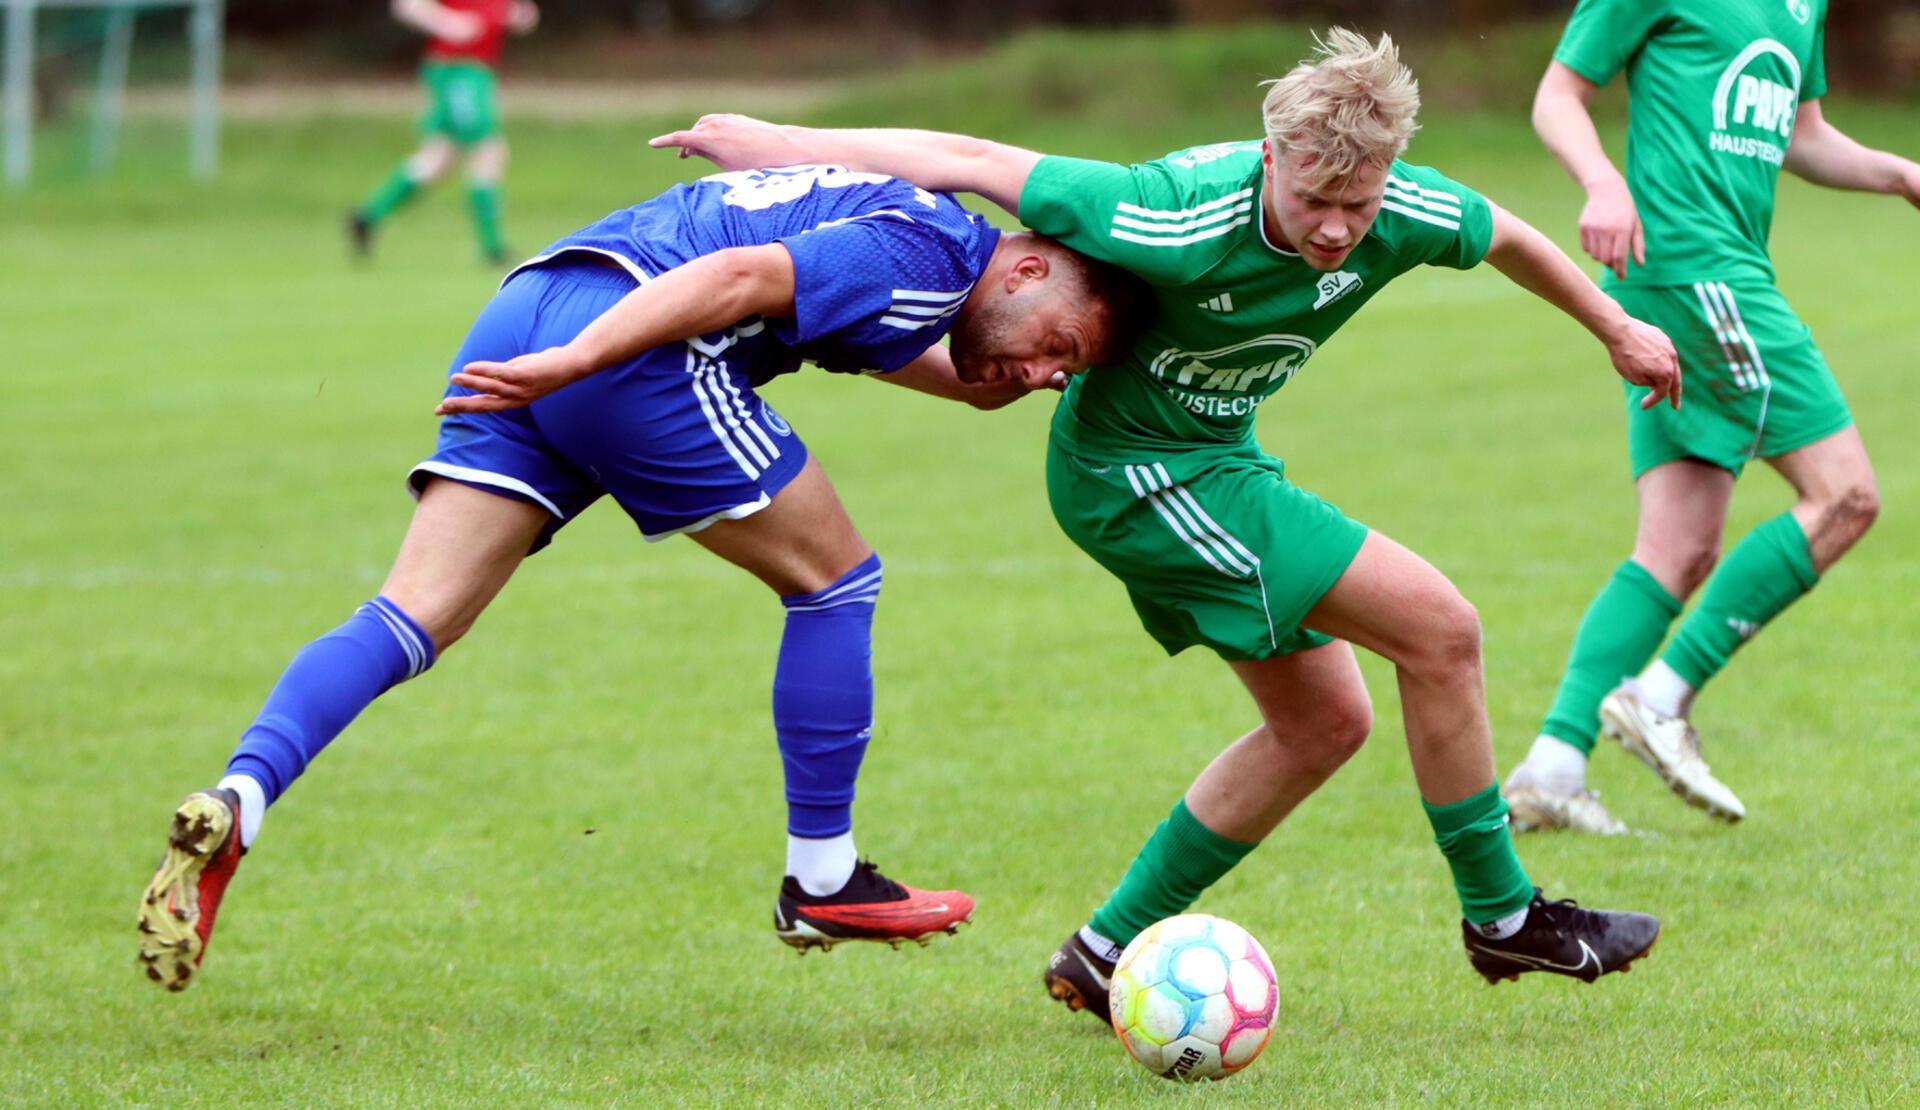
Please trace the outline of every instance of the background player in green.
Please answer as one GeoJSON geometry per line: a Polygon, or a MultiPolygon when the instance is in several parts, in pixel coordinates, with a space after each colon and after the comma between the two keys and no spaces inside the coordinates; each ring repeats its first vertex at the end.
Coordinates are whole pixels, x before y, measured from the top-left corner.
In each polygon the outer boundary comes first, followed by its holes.
{"type": "Polygon", "coordinates": [[[356,254],[368,254],[377,225],[425,187],[447,175],[464,152],[468,175],[467,200],[483,257],[493,265],[508,261],[501,230],[500,194],[508,153],[497,110],[495,73],[506,33],[527,34],[538,24],[538,7],[530,0],[393,0],[392,12],[399,21],[429,36],[420,74],[427,101],[420,123],[423,141],[348,217],[348,234],[356,254]]]}
{"type": "Polygon", "coordinates": [[[1690,388],[1683,413],[1639,408],[1639,389],[1627,387],[1628,445],[1640,511],[1633,551],[1592,602],[1575,636],[1565,674],[1533,748],[1504,785],[1516,827],[1567,827],[1605,833],[1626,831],[1584,786],[1597,726],[1619,739],[1691,803],[1729,822],[1744,817],[1744,806],[1704,763],[1689,718],[1694,697],[1740,645],[1805,593],[1871,526],[1879,505],[1873,470],[1843,397],[1818,347],[1776,288],[1767,248],[1779,167],[1820,185],[1897,194],[1920,206],[1920,165],[1855,143],[1822,118],[1824,0],[1580,0],[1539,89],[1532,118],[1546,146],[1589,194],[1579,222],[1582,246],[1606,267],[1603,286],[1627,311],[1664,329],[1677,344],[1690,388]],[[1755,528],[1715,566],[1734,480],[1754,456],[1770,463],[1797,492],[1792,509],[1755,528]],[[1624,180],[1603,151],[1587,108],[1594,91],[1625,68],[1631,107],[1624,180]],[[1704,594],[1659,658],[1649,662],[1685,601],[1705,581],[1704,594]]]}
{"type": "Polygon", "coordinates": [[[1650,388],[1648,404],[1678,396],[1678,369],[1671,343],[1608,299],[1544,236],[1443,174],[1397,160],[1415,126],[1419,91],[1392,43],[1335,30],[1315,58],[1272,85],[1264,103],[1265,140],[1198,147],[1134,167],[1051,156],[962,136],[910,131],[810,131],[721,116],[654,141],[712,158],[726,168],[825,161],[906,177],[927,188],[972,190],[1083,252],[1138,272],[1156,289],[1157,318],[1125,361],[1073,380],[1055,413],[1047,480],[1055,516],[1070,537],[1124,583],[1145,627],[1170,653],[1204,644],[1226,660],[1251,693],[1262,723],[1219,754],[1149,839],[1108,901],[1055,952],[1046,975],[1049,991],[1073,1007],[1106,1012],[1105,979],[1122,945],[1152,922],[1184,910],[1353,754],[1370,729],[1371,706],[1351,645],[1372,649],[1396,664],[1413,769],[1437,841],[1453,872],[1470,960],[1489,981],[1541,969],[1591,980],[1644,954],[1658,934],[1654,918],[1544,901],[1515,857],[1494,775],[1476,612],[1445,577],[1418,556],[1285,480],[1281,461],[1264,453],[1253,436],[1254,411],[1391,279],[1423,263],[1465,268],[1486,260],[1590,329],[1626,379],[1650,388]]]}

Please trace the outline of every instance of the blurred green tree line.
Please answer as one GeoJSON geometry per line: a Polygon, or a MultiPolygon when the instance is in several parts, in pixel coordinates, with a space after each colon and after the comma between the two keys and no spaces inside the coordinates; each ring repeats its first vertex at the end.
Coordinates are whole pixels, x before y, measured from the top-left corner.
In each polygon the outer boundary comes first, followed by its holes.
{"type": "MultiPolygon", "coordinates": [[[[782,29],[833,30],[853,37],[926,39],[945,43],[990,41],[1032,26],[1124,27],[1273,19],[1320,25],[1337,22],[1364,28],[1390,28],[1406,33],[1472,32],[1513,22],[1563,21],[1573,0],[540,0],[546,34],[696,35],[717,31],[779,33],[782,29]]],[[[1828,50],[1836,85],[1866,91],[1896,91],[1920,85],[1920,4],[1910,0],[1834,0],[1828,18],[1828,50]]],[[[231,0],[228,10],[229,29],[237,35],[273,39],[307,35],[355,40],[365,57],[399,58],[417,49],[417,40],[390,20],[385,4],[354,0],[231,0]]]]}

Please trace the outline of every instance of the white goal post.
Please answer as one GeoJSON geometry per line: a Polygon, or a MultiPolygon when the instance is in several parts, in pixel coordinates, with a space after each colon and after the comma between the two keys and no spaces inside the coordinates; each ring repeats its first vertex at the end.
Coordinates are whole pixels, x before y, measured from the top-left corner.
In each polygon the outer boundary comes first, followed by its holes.
{"type": "Polygon", "coordinates": [[[190,46],[190,132],[188,166],[195,178],[212,177],[218,160],[218,95],[224,0],[0,0],[5,16],[4,78],[0,86],[0,116],[4,121],[4,176],[8,185],[22,185],[31,177],[33,156],[35,27],[36,13],[43,9],[103,8],[107,16],[99,63],[90,162],[96,172],[111,165],[124,98],[134,35],[135,16],[144,10],[187,8],[190,46]]]}

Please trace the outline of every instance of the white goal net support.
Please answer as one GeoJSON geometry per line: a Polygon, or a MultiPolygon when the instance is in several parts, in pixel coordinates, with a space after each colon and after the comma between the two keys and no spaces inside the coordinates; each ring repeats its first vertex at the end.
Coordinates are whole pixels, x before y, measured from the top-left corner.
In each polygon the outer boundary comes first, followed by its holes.
{"type": "Polygon", "coordinates": [[[85,82],[92,85],[90,121],[84,127],[85,170],[104,174],[115,161],[142,17],[172,17],[167,26],[173,51],[184,29],[188,170],[197,178],[212,177],[218,161],[218,100],[224,0],[0,0],[0,15],[4,16],[4,58],[0,81],[0,130],[4,131],[2,165],[7,184],[24,185],[33,175],[35,126],[54,107],[41,101],[64,98],[65,85],[85,82]],[[54,83],[51,72],[57,69],[63,83],[54,83]]]}

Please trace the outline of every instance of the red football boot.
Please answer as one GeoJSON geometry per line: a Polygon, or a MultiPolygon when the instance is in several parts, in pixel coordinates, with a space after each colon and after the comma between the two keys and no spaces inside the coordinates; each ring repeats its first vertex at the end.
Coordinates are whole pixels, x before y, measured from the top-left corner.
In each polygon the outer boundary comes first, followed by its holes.
{"type": "Polygon", "coordinates": [[[956,934],[961,924],[969,922],[975,905],[973,898],[962,891],[925,891],[900,884],[882,875],[871,861],[860,861],[846,885],[835,894],[820,896],[809,895],[792,875],[785,878],[777,902],[774,923],[779,939],[803,953],[812,947],[827,950],[840,943],[853,940],[886,942],[896,947],[908,939],[927,946],[936,933],[956,934]]]}
{"type": "Polygon", "coordinates": [[[231,790],[216,788],[195,793],[184,800],[174,814],[165,858],[143,894],[138,913],[140,940],[139,960],[148,978],[175,992],[189,987],[204,955],[222,897],[244,853],[239,836],[239,797],[231,790]]]}

